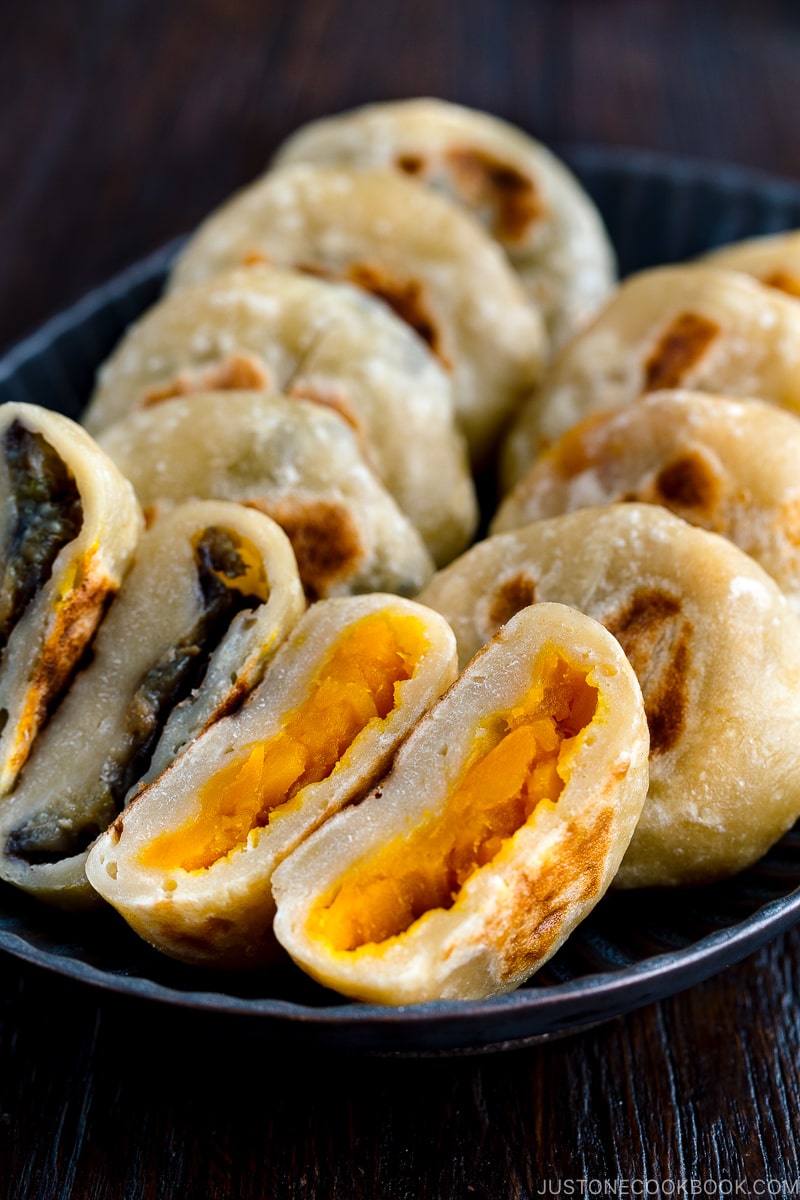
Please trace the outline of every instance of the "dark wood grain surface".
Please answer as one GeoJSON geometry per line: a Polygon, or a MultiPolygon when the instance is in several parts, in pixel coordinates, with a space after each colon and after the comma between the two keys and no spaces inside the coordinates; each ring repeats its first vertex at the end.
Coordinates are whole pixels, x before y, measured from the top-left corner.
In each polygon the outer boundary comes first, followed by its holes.
{"type": "MultiPolygon", "coordinates": [[[[433,1060],[306,1054],[214,1037],[149,1004],[113,1000],[8,956],[0,957],[0,1196],[12,1198],[334,1198],[533,1197],[544,1193],[643,1195],[796,1195],[800,1189],[800,933],[792,932],[736,967],[676,996],[584,1033],[526,1050],[433,1060]]],[[[0,6],[0,346],[8,345],[94,284],[183,231],[260,170],[281,138],[311,117],[373,99],[430,93],[482,107],[517,122],[556,149],[577,143],[640,147],[733,163],[800,181],[800,6],[790,0],[563,0],[349,0],[297,0],[287,3],[240,0],[13,0],[0,6]]]]}

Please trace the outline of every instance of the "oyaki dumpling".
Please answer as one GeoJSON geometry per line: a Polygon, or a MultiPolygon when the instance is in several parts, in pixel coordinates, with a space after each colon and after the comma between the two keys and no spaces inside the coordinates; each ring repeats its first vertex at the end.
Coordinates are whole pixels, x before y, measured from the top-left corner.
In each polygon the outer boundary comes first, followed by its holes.
{"type": "Polygon", "coordinates": [[[800,299],[800,231],[792,230],[787,232],[764,235],[724,245],[703,255],[702,261],[712,266],[743,272],[754,277],[767,286],[775,288],[796,299],[800,299]]]}
{"type": "Polygon", "coordinates": [[[172,397],[210,390],[260,389],[313,401],[340,414],[358,434],[365,453],[390,494],[420,532],[437,565],[443,565],[467,547],[476,526],[477,506],[464,438],[455,422],[451,381],[446,371],[401,319],[360,289],[265,265],[251,265],[174,293],[154,305],[132,326],[103,365],[82,423],[95,435],[132,411],[152,407],[172,397]]]}
{"type": "Polygon", "coordinates": [[[433,563],[419,533],[399,508],[365,460],[356,432],[336,414],[313,402],[254,391],[204,392],[172,399],[127,415],[98,435],[98,441],[132,483],[142,505],[151,516],[187,499],[227,499],[258,509],[274,519],[286,532],[294,549],[301,578],[309,599],[378,590],[414,595],[432,575],[433,563]]]}
{"type": "Polygon", "coordinates": [[[89,881],[141,936],[166,954],[191,963],[244,968],[272,960],[278,952],[272,929],[274,910],[270,880],[276,865],[305,838],[345,804],[360,799],[385,772],[399,743],[456,676],[454,636],[442,617],[409,600],[374,594],[320,601],[310,607],[278,651],[261,685],[237,713],[222,719],[194,742],[157,781],[143,790],[93,847],[86,862],[89,881]]]}
{"type": "Polygon", "coordinates": [[[174,265],[170,285],[175,290],[245,263],[263,261],[358,286],[384,301],[415,330],[451,375],[456,416],[466,436],[474,460],[487,459],[502,428],[540,376],[547,346],[543,322],[500,248],[476,220],[448,200],[388,171],[295,164],[269,171],[214,212],[190,238],[174,265]]]}
{"type": "Polygon", "coordinates": [[[504,443],[502,455],[503,486],[508,489],[520,479],[537,455],[578,421],[593,412],[631,403],[649,392],[679,388],[738,397],[756,397],[800,413],[800,306],[796,301],[742,273],[708,265],[691,264],[645,270],[625,280],[594,322],[571,342],[548,373],[542,385],[521,410],[504,443]]]}
{"type": "Polygon", "coordinates": [[[730,398],[683,391],[653,392],[633,405],[591,414],[546,450],[503,501],[489,528],[493,534],[584,507],[626,501],[661,504],[689,522],[727,537],[758,561],[786,593],[795,609],[800,611],[800,421],[798,417],[759,400],[730,398]]]}
{"type": "Polygon", "coordinates": [[[369,105],[314,121],[296,131],[277,151],[273,166],[306,161],[331,166],[391,168],[442,194],[468,210],[503,247],[528,293],[544,312],[552,350],[559,347],[598,310],[616,282],[616,258],[598,210],[580,182],[559,158],[521,129],[495,116],[438,99],[418,98],[369,105]]]}
{"type": "Polygon", "coordinates": [[[273,654],[306,607],[292,549],[284,532],[265,515],[234,503],[199,501],[180,506],[161,518],[140,540],[134,562],[96,636],[91,661],[77,675],[64,699],[39,737],[12,794],[0,812],[0,878],[61,908],[86,906],[97,898],[86,882],[84,868],[87,850],[144,782],[161,774],[191,740],[227,713],[236,710],[261,679],[273,654]]]}
{"type": "Polygon", "coordinates": [[[640,680],[650,731],[650,787],[640,821],[614,884],[624,887],[694,884],[723,878],[755,862],[800,816],[800,620],[774,582],[753,559],[725,538],[690,525],[658,505],[628,503],[583,509],[488,537],[438,574],[419,599],[444,614],[455,630],[462,664],[519,609],[534,602],[552,601],[571,605],[600,621],[620,642],[640,680]]]}
{"type": "Polygon", "coordinates": [[[2,548],[2,584],[0,602],[0,796],[9,791],[28,756],[38,732],[52,710],[91,641],[109,601],[117,591],[128,568],[142,528],[142,514],[131,485],[89,435],[71,419],[36,405],[9,402],[0,406],[0,544],[2,548]]]}
{"type": "Polygon", "coordinates": [[[638,682],[617,641],[593,620],[565,606],[544,603],[521,611],[476,655],[444,697],[416,727],[398,753],[391,772],[361,804],[338,815],[294,851],[274,873],[275,934],[294,960],[318,981],[357,999],[388,1004],[485,997],[515,989],[554,953],[605,892],[630,841],[648,789],[648,731],[638,682]]]}

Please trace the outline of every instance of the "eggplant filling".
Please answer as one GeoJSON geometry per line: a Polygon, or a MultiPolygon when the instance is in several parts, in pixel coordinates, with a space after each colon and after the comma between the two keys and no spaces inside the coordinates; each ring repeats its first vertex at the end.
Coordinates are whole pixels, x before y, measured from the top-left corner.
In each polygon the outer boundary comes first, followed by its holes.
{"type": "Polygon", "coordinates": [[[52,863],[84,852],[123,807],[125,796],[147,770],[158,739],[172,710],[200,686],[211,658],[237,613],[255,608],[267,599],[267,580],[259,557],[238,534],[218,527],[208,527],[194,541],[194,555],[203,611],[192,628],[144,673],[128,707],[124,730],[107,756],[94,789],[86,797],[83,807],[87,815],[83,820],[61,819],[54,813],[39,813],[13,831],[6,842],[5,853],[32,864],[52,863]]]}
{"type": "Polygon", "coordinates": [[[43,436],[26,428],[19,420],[14,420],[5,431],[0,446],[6,476],[8,492],[5,501],[11,514],[2,553],[2,585],[0,589],[0,650],[4,649],[15,625],[31,601],[42,589],[50,577],[55,560],[62,548],[77,537],[83,523],[83,508],[77,485],[71,470],[43,436]]]}

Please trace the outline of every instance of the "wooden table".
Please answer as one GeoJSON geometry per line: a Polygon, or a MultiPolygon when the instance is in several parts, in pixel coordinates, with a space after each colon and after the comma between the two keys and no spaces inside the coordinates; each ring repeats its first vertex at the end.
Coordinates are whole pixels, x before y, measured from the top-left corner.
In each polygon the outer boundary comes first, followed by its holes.
{"type": "MultiPolygon", "coordinates": [[[[592,1030],[536,1047],[483,1056],[403,1059],[314,1054],[204,1037],[155,1004],[118,1001],[4,955],[0,959],[0,1196],[22,1200],[220,1197],[343,1198],[530,1197],[561,1190],[568,1195],[795,1195],[800,1177],[800,932],[792,931],[746,961],[694,988],[592,1030]]],[[[259,173],[279,139],[313,116],[374,99],[433,93],[493,111],[522,125],[556,149],[576,143],[634,146],[733,163],[800,181],[800,7],[789,0],[674,0],[461,0],[350,1],[152,0],[29,0],[0,9],[0,346],[8,345],[97,282],[188,228],[233,190],[259,173]]]]}

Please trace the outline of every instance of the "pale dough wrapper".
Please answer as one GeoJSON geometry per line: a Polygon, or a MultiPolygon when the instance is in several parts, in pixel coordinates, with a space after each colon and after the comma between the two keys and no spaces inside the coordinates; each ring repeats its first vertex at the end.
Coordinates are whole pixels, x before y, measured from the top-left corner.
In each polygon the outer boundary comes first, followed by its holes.
{"type": "Polygon", "coordinates": [[[92,398],[82,420],[94,436],[130,412],[182,394],[210,390],[257,388],[314,401],[339,413],[360,435],[366,454],[390,494],[420,532],[437,565],[444,565],[468,546],[477,522],[477,506],[464,437],[456,426],[450,376],[402,320],[361,290],[272,267],[254,265],[219,276],[163,298],[130,328],[101,369],[92,398]]]}
{"type": "Polygon", "coordinates": [[[291,135],[275,155],[274,166],[305,161],[334,166],[393,168],[469,210],[502,245],[526,289],[545,315],[552,350],[558,348],[594,315],[616,283],[616,258],[599,212],[577,178],[556,155],[520,129],[492,115],[431,97],[373,104],[314,121],[291,135]]]}
{"type": "Polygon", "coordinates": [[[85,430],[67,417],[35,405],[9,402],[0,407],[0,544],[2,548],[2,584],[0,600],[0,795],[9,791],[28,756],[38,732],[64,690],[126,572],[142,528],[142,515],[131,485],[85,430]]]}
{"type": "Polygon", "coordinates": [[[68,693],[40,736],[16,786],[0,815],[0,878],[50,903],[74,909],[97,901],[84,872],[87,850],[143,782],[158,776],[195,737],[227,713],[236,710],[261,679],[277,648],[306,607],[291,545],[282,530],[266,516],[233,503],[197,501],[173,509],[141,537],[134,563],[97,634],[90,663],[76,676],[68,693]]]}
{"type": "Polygon", "coordinates": [[[355,431],[333,413],[312,402],[256,392],[229,391],[179,397],[128,415],[98,435],[98,441],[132,483],[145,510],[159,511],[191,498],[232,500],[265,511],[287,532],[296,555],[301,578],[310,599],[377,590],[413,595],[432,575],[433,563],[417,530],[402,512],[365,461],[355,431]]]}
{"type": "Polygon", "coordinates": [[[277,653],[261,685],[237,713],[220,721],[194,742],[157,781],[142,791],[93,847],[86,862],[89,881],[143,938],[173,957],[202,965],[244,967],[271,961],[280,952],[273,935],[272,873],[279,862],[315,829],[347,803],[360,799],[385,772],[400,742],[456,676],[456,653],[453,635],[443,618],[410,600],[375,594],[320,601],[307,611],[277,653]]]}
{"type": "Polygon", "coordinates": [[[662,391],[622,408],[591,414],[544,452],[504,500],[490,525],[490,533],[504,532],[531,522],[594,505],[631,501],[661,504],[690,523],[726,536],[754,558],[775,580],[800,613],[800,420],[794,415],[759,400],[730,398],[683,391],[662,391]]]}
{"type": "Polygon", "coordinates": [[[269,171],[214,212],[200,227],[179,255],[171,276],[171,288],[184,287],[250,261],[263,261],[358,285],[386,302],[415,329],[451,374],[456,414],[475,460],[487,458],[506,422],[539,379],[546,351],[545,327],[500,248],[475,219],[451,202],[391,172],[297,164],[269,171]]]}
{"type": "Polygon", "coordinates": [[[715,267],[740,271],[756,278],[763,284],[777,289],[796,299],[800,299],[800,230],[760,236],[728,244],[706,253],[700,261],[715,267]]]}
{"type": "Polygon", "coordinates": [[[542,384],[521,410],[504,443],[502,454],[502,477],[505,490],[516,484],[540,452],[589,413],[634,402],[645,393],[678,388],[739,397],[755,397],[800,413],[800,305],[794,300],[742,273],[699,263],[650,269],[627,278],[590,326],[572,340],[553,365],[542,384]]]}
{"type": "Polygon", "coordinates": [[[606,891],[629,843],[647,793],[648,732],[638,680],[618,644],[596,621],[562,605],[542,604],[521,612],[473,659],[450,690],[416,727],[397,755],[392,771],[359,806],[343,811],[297,849],[274,873],[275,935],[298,964],[320,982],[357,999],[388,1004],[485,997],[515,989],[553,954],[606,891]]]}
{"type": "Polygon", "coordinates": [[[755,862],[800,815],[800,621],[775,583],[753,559],[723,537],[694,527],[657,505],[621,504],[569,513],[487,538],[439,573],[419,599],[446,615],[456,634],[461,662],[466,661],[516,610],[540,600],[570,604],[600,621],[618,638],[641,683],[650,730],[650,789],[642,816],[616,881],[621,886],[692,884],[722,878],[755,862]]]}

